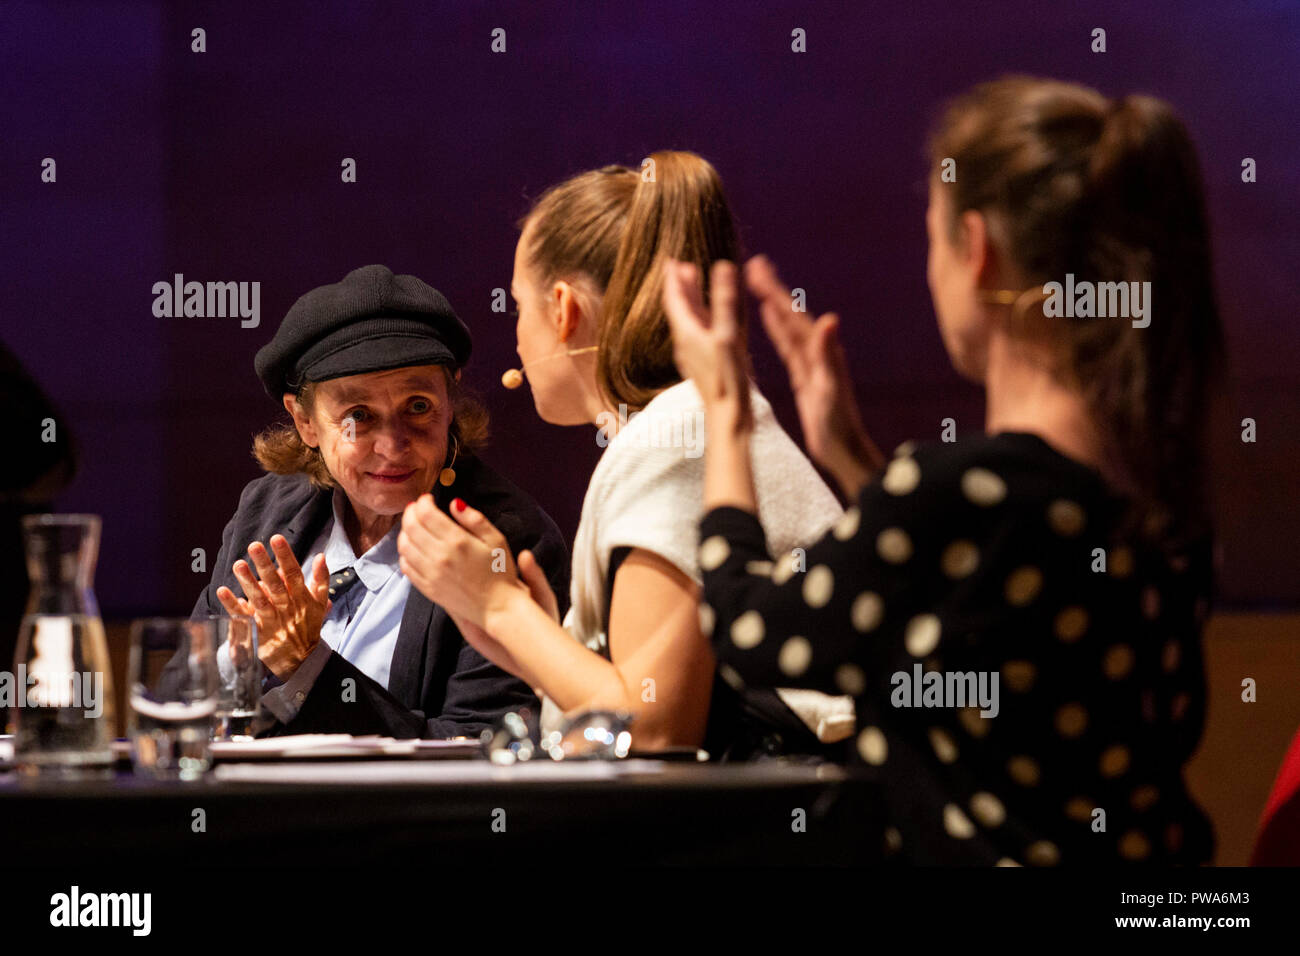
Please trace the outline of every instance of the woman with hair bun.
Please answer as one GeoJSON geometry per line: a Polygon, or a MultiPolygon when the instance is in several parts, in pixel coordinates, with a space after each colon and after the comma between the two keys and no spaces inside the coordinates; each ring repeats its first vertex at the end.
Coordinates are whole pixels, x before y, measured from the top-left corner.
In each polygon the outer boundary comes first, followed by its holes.
{"type": "Polygon", "coordinates": [[[1075,84],[1016,77],[979,86],[950,104],[931,139],[928,280],[942,340],[956,369],[986,390],[985,434],[949,442],[905,443],[885,469],[871,461],[832,313],[815,320],[795,310],[769,262],[755,258],[745,270],[767,331],[787,364],[810,454],[834,473],[856,502],[830,533],[808,547],[806,574],[755,574],[749,566],[765,549],[765,531],[755,517],[744,355],[734,334],[735,270],[728,262],[713,266],[711,316],[698,292],[698,265],[669,265],[665,295],[679,365],[703,394],[709,429],[701,550],[726,555],[705,570],[703,593],[718,661],[751,688],[783,684],[855,695],[857,758],[878,773],[889,814],[885,849],[904,862],[1019,865],[1137,862],[1204,863],[1212,857],[1213,833],[1181,777],[1201,735],[1205,702],[1200,636],[1212,583],[1204,430],[1221,354],[1221,331],[1211,283],[1208,229],[1194,149],[1184,127],[1164,102],[1144,95],[1114,100],[1075,84]],[[1047,308],[1053,285],[1127,288],[1130,309],[1047,308]]]}
{"type": "MultiPolygon", "coordinates": [[[[852,702],[845,696],[777,689],[741,695],[719,682],[698,609],[699,575],[722,556],[698,553],[697,528],[703,509],[703,408],[694,384],[681,381],[662,304],[663,264],[671,258],[695,263],[702,270],[737,255],[735,229],[719,177],[710,163],[690,152],[654,152],[640,171],[614,165],[583,173],[548,190],[521,223],[511,289],[518,306],[517,345],[540,417],[553,424],[597,426],[597,442],[607,446],[588,484],[573,552],[571,607],[562,626],[555,616],[555,599],[528,552],[519,555],[520,583],[508,547],[471,501],[453,503],[451,520],[424,498],[407,509],[399,544],[404,570],[422,593],[450,611],[471,643],[495,663],[526,680],[543,695],[542,731],[557,730],[564,715],[598,709],[630,712],[632,745],[642,750],[704,746],[716,757],[792,751],[819,754],[852,731],[852,702]],[[507,559],[493,569],[493,555],[507,559]]],[[[767,402],[754,390],[751,399],[757,509],[773,552],[754,557],[759,568],[824,532],[842,511],[832,492],[777,422],[767,402]]]]}

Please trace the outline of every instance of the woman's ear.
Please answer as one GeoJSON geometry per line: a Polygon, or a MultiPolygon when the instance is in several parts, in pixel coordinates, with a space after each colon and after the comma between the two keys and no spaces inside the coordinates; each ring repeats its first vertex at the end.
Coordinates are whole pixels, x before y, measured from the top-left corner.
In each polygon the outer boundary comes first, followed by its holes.
{"type": "Polygon", "coordinates": [[[317,437],[316,430],[310,418],[292,393],[286,393],[283,397],[283,405],[292,418],[299,434],[305,444],[313,448],[319,447],[319,441],[317,437]]]}
{"type": "Polygon", "coordinates": [[[981,289],[1000,289],[1004,280],[997,248],[992,239],[989,220],[980,212],[968,209],[960,218],[958,256],[975,287],[981,289]]]}
{"type": "Polygon", "coordinates": [[[555,307],[554,318],[557,340],[561,344],[567,343],[578,331],[582,324],[585,312],[582,294],[574,285],[562,280],[554,284],[552,301],[555,307]]]}
{"type": "Polygon", "coordinates": [[[987,224],[982,214],[973,210],[968,210],[960,216],[958,232],[958,247],[959,258],[966,270],[978,277],[983,271],[987,254],[987,224]]]}

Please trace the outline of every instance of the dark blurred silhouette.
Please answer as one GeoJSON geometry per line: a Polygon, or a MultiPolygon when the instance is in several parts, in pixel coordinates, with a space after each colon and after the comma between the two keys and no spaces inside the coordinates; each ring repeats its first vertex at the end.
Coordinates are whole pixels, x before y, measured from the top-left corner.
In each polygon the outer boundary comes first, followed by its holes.
{"type": "Polygon", "coordinates": [[[22,515],[51,511],[53,497],[71,481],[76,469],[75,451],[67,425],[35,381],[26,372],[15,355],[0,342],[0,404],[12,429],[6,437],[7,452],[4,466],[0,470],[0,668],[12,669],[19,628],[29,591],[21,527],[22,515]]]}

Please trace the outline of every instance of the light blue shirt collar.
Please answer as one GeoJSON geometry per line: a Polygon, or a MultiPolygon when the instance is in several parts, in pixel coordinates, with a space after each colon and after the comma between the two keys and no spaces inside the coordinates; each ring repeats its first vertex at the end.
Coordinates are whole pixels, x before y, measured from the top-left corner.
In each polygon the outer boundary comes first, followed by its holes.
{"type": "Polygon", "coordinates": [[[343,491],[336,487],[333,494],[333,525],[324,550],[328,572],[332,574],[352,566],[367,591],[374,592],[381,590],[393,575],[399,571],[399,557],[397,549],[397,538],[400,531],[400,519],[387,534],[360,557],[356,556],[345,529],[343,509],[346,501],[343,491]]]}

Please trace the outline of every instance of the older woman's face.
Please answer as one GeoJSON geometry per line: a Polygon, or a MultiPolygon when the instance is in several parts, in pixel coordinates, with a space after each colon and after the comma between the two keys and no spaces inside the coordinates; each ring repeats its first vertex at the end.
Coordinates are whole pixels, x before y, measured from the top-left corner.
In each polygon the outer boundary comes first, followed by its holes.
{"type": "Polygon", "coordinates": [[[431,489],[446,459],[449,427],[452,417],[443,367],[430,364],[327,380],[317,385],[310,416],[297,406],[289,408],[304,442],[319,449],[330,472],[359,513],[378,515],[399,515],[407,504],[431,489]]]}

